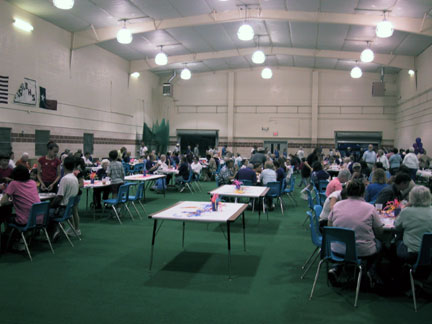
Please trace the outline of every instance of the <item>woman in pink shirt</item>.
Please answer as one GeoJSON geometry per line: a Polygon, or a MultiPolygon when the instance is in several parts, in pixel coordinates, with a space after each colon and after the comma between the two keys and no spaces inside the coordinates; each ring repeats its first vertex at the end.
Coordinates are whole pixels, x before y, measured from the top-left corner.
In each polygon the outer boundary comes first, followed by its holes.
{"type": "MultiPolygon", "coordinates": [[[[7,187],[1,200],[1,205],[12,202],[16,216],[12,216],[12,218],[7,221],[20,225],[25,225],[28,220],[31,208],[34,203],[39,203],[40,201],[35,181],[30,180],[30,174],[28,170],[25,166],[19,165],[13,170],[12,177],[13,181],[11,181],[7,187]]],[[[43,214],[42,216],[37,218],[38,223],[42,223],[43,219],[43,214]]]]}

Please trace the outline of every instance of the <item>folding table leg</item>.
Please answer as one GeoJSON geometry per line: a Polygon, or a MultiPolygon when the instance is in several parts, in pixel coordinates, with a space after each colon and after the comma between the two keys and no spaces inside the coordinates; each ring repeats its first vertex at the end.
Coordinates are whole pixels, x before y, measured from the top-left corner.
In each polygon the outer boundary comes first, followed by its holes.
{"type": "Polygon", "coordinates": [[[228,264],[229,280],[231,280],[231,249],[230,232],[230,223],[231,222],[227,221],[227,233],[228,251],[228,264]]]}
{"type": "Polygon", "coordinates": [[[154,249],[155,240],[157,225],[157,219],[154,219],[153,233],[152,236],[151,253],[150,258],[149,271],[151,271],[153,261],[153,257],[154,249]]]}
{"type": "Polygon", "coordinates": [[[246,253],[246,244],[245,229],[245,216],[243,211],[242,215],[242,219],[243,235],[244,250],[246,253]]]}

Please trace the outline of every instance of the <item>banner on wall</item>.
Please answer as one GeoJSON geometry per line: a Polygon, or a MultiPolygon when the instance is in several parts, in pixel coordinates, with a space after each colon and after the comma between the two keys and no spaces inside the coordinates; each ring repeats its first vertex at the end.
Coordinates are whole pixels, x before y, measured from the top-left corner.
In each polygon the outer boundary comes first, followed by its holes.
{"type": "Polygon", "coordinates": [[[7,104],[8,104],[8,87],[9,77],[7,76],[1,76],[0,74],[0,103],[7,104]]]}
{"type": "Polygon", "coordinates": [[[29,105],[36,105],[37,93],[36,85],[36,81],[31,79],[25,78],[24,77],[24,81],[16,93],[14,99],[14,103],[17,103],[29,105]]]}
{"type": "Polygon", "coordinates": [[[57,100],[51,100],[47,99],[46,94],[46,88],[42,87],[39,87],[40,91],[39,90],[40,96],[39,107],[44,109],[53,110],[57,110],[57,100]]]}

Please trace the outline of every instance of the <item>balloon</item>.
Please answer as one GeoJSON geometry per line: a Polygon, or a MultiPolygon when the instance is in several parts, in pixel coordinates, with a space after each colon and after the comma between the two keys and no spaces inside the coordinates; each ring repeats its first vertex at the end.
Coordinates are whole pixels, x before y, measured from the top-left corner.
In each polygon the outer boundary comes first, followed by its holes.
{"type": "Polygon", "coordinates": [[[421,143],[421,138],[417,137],[419,138],[416,138],[416,143],[421,143]]]}
{"type": "Polygon", "coordinates": [[[413,146],[416,150],[418,147],[417,143],[414,143],[413,146]]]}

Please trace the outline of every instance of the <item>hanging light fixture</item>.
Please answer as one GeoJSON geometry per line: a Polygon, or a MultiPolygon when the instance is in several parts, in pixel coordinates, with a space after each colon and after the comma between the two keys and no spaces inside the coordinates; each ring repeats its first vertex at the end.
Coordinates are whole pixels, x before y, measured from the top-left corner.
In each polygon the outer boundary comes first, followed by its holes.
{"type": "Polygon", "coordinates": [[[367,42],[367,48],[362,51],[360,56],[360,60],[365,63],[368,63],[373,61],[374,59],[374,52],[370,49],[369,44],[369,42],[367,42]]]}
{"type": "Polygon", "coordinates": [[[131,77],[135,78],[139,78],[140,74],[139,72],[133,72],[132,74],[131,72],[131,77]]]}
{"type": "Polygon", "coordinates": [[[408,71],[408,73],[410,76],[414,76],[415,75],[415,71],[411,69],[408,71]]]}
{"type": "Polygon", "coordinates": [[[191,72],[187,67],[186,65],[183,70],[182,70],[180,75],[181,79],[186,80],[192,79],[191,78],[191,72]]]}
{"type": "Polygon", "coordinates": [[[159,46],[161,47],[161,51],[155,57],[155,63],[158,65],[162,66],[167,64],[168,62],[168,58],[166,54],[162,51],[163,46],[159,46]]]}
{"type": "Polygon", "coordinates": [[[117,41],[122,44],[129,44],[132,42],[133,38],[132,33],[126,26],[126,19],[123,19],[124,25],[123,23],[123,27],[117,32],[117,41]]]}
{"type": "Polygon", "coordinates": [[[247,7],[246,5],[245,12],[245,21],[239,28],[237,32],[237,35],[240,40],[244,41],[248,41],[253,39],[254,35],[254,31],[252,27],[246,22],[247,14],[247,7]]]}
{"type": "Polygon", "coordinates": [[[384,11],[384,19],[376,25],[376,33],[377,37],[382,38],[387,38],[392,36],[394,30],[393,28],[393,24],[389,21],[386,18],[386,11],[384,11]]]}
{"type": "Polygon", "coordinates": [[[58,9],[67,10],[71,9],[74,5],[74,0],[53,0],[53,2],[54,6],[58,8],[58,9]]]}
{"type": "Polygon", "coordinates": [[[252,62],[256,64],[261,64],[265,62],[266,58],[266,57],[265,53],[261,50],[259,48],[260,47],[259,42],[260,36],[258,35],[258,49],[253,53],[252,58],[252,62]]]}
{"type": "Polygon", "coordinates": [[[265,67],[262,71],[261,73],[261,77],[264,79],[271,79],[273,74],[271,69],[269,67],[265,67]]]}
{"type": "Polygon", "coordinates": [[[350,74],[352,78],[357,79],[361,77],[362,75],[362,71],[360,67],[356,66],[351,70],[351,73],[350,74]]]}
{"type": "Polygon", "coordinates": [[[14,19],[13,25],[18,28],[27,32],[30,32],[34,30],[34,27],[29,23],[20,19],[16,18],[17,19],[14,19]]]}

